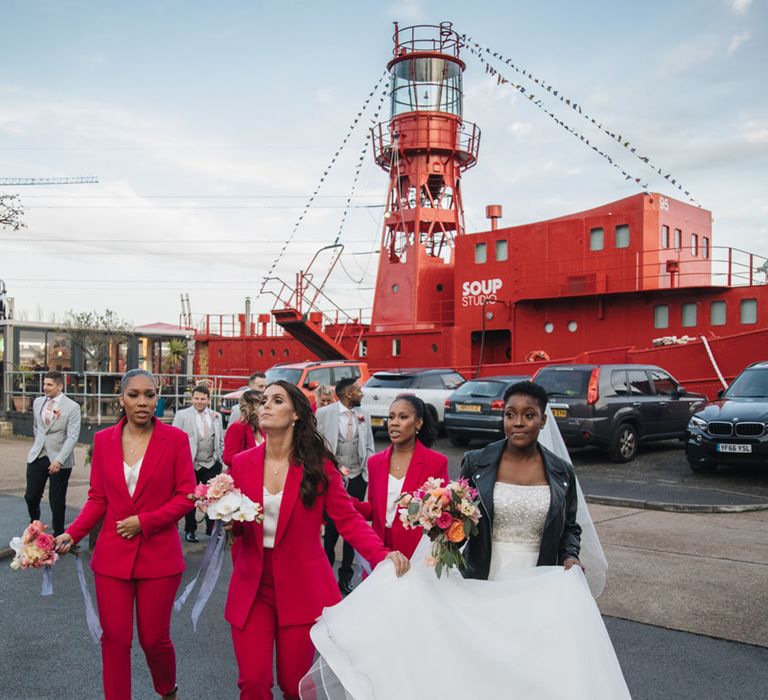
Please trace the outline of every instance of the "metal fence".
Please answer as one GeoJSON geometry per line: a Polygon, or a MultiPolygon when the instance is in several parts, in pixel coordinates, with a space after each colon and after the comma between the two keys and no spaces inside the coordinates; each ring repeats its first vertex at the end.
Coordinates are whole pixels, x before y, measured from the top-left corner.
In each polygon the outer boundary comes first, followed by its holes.
{"type": "MultiPolygon", "coordinates": [[[[118,396],[121,374],[97,372],[64,372],[66,395],[81,405],[84,419],[100,425],[104,422],[112,422],[117,418],[119,410],[118,396]]],[[[222,396],[248,383],[248,376],[155,374],[159,390],[158,404],[156,414],[162,418],[172,418],[176,411],[190,404],[191,391],[198,384],[207,383],[211,393],[211,407],[217,409],[222,405],[222,396]]],[[[3,376],[2,408],[6,415],[12,412],[23,413],[31,412],[34,398],[43,395],[43,382],[46,371],[29,371],[7,370],[3,376]]]]}

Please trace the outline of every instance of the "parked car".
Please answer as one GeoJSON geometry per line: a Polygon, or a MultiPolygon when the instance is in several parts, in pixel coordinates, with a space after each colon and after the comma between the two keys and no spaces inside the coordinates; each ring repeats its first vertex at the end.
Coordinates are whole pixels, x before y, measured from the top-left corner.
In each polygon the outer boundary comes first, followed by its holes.
{"type": "Polygon", "coordinates": [[[685,449],[689,465],[694,472],[703,473],[715,471],[717,464],[753,464],[768,465],[768,360],[748,366],[725,391],[719,392],[717,401],[710,403],[691,417],[688,427],[688,434],[685,449]]]}
{"type": "Polygon", "coordinates": [[[549,393],[551,410],[566,444],[573,447],[594,445],[606,450],[614,462],[629,462],[634,458],[641,443],[674,438],[685,439],[690,416],[705,404],[706,398],[703,394],[688,392],[668,372],[654,365],[624,364],[576,364],[572,365],[552,365],[542,368],[534,377],[534,381],[542,386],[549,393]]]}
{"type": "MultiPolygon", "coordinates": [[[[335,360],[331,361],[312,361],[277,364],[265,371],[267,383],[282,379],[299,386],[312,403],[314,403],[314,391],[320,384],[327,384],[333,386],[341,379],[347,377],[353,377],[363,383],[370,377],[367,363],[354,360],[335,360]]],[[[231,413],[232,407],[238,402],[248,385],[224,395],[221,402],[221,412],[227,416],[231,413]]]]}
{"type": "Polygon", "coordinates": [[[487,442],[504,438],[503,416],[504,408],[503,394],[510,385],[522,381],[529,380],[531,376],[490,376],[466,381],[446,399],[444,407],[444,426],[450,442],[455,446],[466,446],[472,439],[483,440],[487,442]]]}
{"type": "Polygon", "coordinates": [[[370,413],[373,430],[385,428],[390,406],[395,397],[404,393],[416,395],[424,401],[438,424],[442,429],[445,401],[455,389],[466,380],[461,374],[451,369],[414,369],[410,370],[377,372],[364,384],[362,406],[370,413]]]}

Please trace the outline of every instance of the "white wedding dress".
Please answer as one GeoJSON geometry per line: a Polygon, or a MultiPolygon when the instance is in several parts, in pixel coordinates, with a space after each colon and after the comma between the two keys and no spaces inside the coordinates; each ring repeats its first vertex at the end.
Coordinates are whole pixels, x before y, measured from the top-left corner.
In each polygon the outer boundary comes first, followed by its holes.
{"type": "MultiPolygon", "coordinates": [[[[403,700],[487,698],[518,698],[522,700],[619,700],[630,697],[614,650],[581,568],[537,567],[539,541],[549,505],[549,486],[519,486],[497,483],[494,492],[494,519],[491,575],[488,581],[465,579],[455,570],[439,579],[423,562],[430,544],[425,537],[413,557],[411,570],[398,580],[390,563],[384,561],[345,601],[325,610],[310,632],[320,657],[300,686],[301,697],[307,700],[403,700]]],[[[602,555],[593,527],[589,536],[600,551],[589,555],[595,563],[602,555]]],[[[545,440],[567,455],[556,434],[545,440]]],[[[602,590],[602,579],[592,589],[602,590]]]]}

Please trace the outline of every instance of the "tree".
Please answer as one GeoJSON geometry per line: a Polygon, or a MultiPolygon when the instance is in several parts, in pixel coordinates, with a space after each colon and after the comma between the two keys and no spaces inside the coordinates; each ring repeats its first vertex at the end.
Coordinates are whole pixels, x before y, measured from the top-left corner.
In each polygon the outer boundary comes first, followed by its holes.
{"type": "Polygon", "coordinates": [[[102,314],[97,311],[75,312],[71,310],[67,311],[63,324],[64,328],[70,336],[74,345],[82,351],[85,357],[90,359],[97,370],[102,371],[109,368],[110,352],[117,344],[128,341],[130,330],[130,324],[110,309],[106,309],[102,314]]]}
{"type": "Polygon", "coordinates": [[[21,219],[24,213],[17,195],[0,194],[0,228],[7,228],[16,231],[26,226],[21,219]]]}

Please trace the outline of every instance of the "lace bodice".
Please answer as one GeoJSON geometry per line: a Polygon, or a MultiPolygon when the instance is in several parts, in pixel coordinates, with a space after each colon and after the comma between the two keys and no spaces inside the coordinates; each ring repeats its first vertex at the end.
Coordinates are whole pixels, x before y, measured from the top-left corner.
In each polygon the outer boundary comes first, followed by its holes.
{"type": "Polygon", "coordinates": [[[494,489],[493,500],[494,518],[493,516],[492,538],[494,542],[527,543],[539,545],[550,504],[550,489],[548,485],[528,486],[496,482],[494,489]]]}

